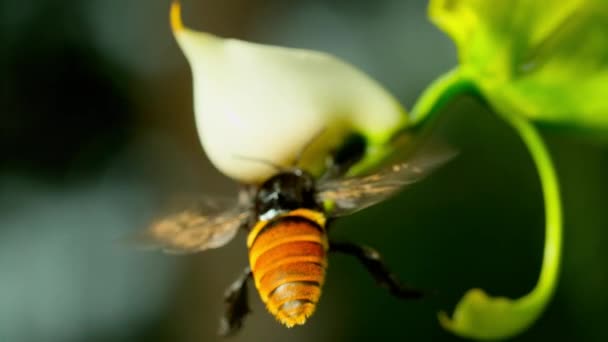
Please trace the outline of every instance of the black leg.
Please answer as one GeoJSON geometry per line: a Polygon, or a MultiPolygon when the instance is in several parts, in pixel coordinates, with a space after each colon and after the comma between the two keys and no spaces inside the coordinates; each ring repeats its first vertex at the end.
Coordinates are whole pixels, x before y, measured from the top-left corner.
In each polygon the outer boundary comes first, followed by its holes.
{"type": "Polygon", "coordinates": [[[250,311],[248,303],[247,283],[251,276],[251,271],[248,265],[239,277],[239,278],[228,287],[224,295],[224,299],[226,306],[224,314],[220,321],[220,325],[218,334],[222,336],[228,336],[233,334],[241,328],[245,317],[250,311]]]}
{"type": "Polygon", "coordinates": [[[384,263],[379,253],[375,250],[369,247],[346,242],[330,242],[330,252],[337,252],[347,254],[356,257],[373,277],[379,285],[389,290],[391,294],[399,298],[406,299],[414,299],[423,297],[423,292],[403,284],[397,279],[396,275],[391,272],[384,263]]]}

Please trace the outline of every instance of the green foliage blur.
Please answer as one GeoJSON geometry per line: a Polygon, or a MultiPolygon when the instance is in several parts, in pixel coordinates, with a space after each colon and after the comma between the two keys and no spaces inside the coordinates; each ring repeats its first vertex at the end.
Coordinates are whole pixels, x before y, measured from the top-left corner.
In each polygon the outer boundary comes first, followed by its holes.
{"type": "Polygon", "coordinates": [[[608,3],[604,0],[526,1],[516,4],[509,1],[449,0],[430,1],[429,14],[432,21],[452,38],[456,44],[462,71],[477,83],[497,111],[505,115],[522,115],[537,122],[564,130],[577,130],[589,135],[600,136],[605,142],[608,128],[608,101],[605,96],[608,77],[608,3]]]}
{"type": "MultiPolygon", "coordinates": [[[[236,186],[212,168],[199,146],[193,121],[190,70],[170,33],[167,16],[169,1],[120,0],[62,1],[44,0],[33,3],[14,0],[0,0],[0,94],[2,162],[0,166],[0,341],[215,341],[224,289],[247,263],[245,241],[242,235],[226,247],[192,256],[170,256],[136,250],[120,244],[120,238],[143,227],[169,197],[181,194],[234,195],[236,186]]],[[[427,299],[411,302],[397,301],[378,286],[353,259],[332,255],[322,299],[313,318],[303,327],[286,330],[267,313],[250,287],[253,312],[236,341],[365,341],[369,340],[448,341],[460,340],[438,326],[436,312],[452,308],[467,289],[478,286],[492,293],[516,298],[528,292],[536,281],[542,254],[544,217],[540,186],[531,159],[516,133],[485,105],[464,96],[441,110],[431,132],[460,151],[459,157],[427,179],[385,203],[337,221],[331,234],[336,238],[369,244],[382,252],[385,260],[402,279],[431,293],[427,299]]],[[[349,61],[378,79],[409,108],[422,91],[439,75],[452,68],[458,61],[452,42],[426,19],[426,2],[392,0],[374,1],[316,0],[301,2],[270,0],[184,0],[184,17],[195,27],[222,35],[267,43],[327,51],[349,61]]],[[[560,177],[565,220],[563,268],[557,293],[540,320],[515,341],[552,340],[608,341],[603,323],[608,314],[608,250],[608,212],[608,147],[584,135],[564,135],[552,130],[542,130],[560,177]]],[[[589,73],[590,65],[570,63],[573,74],[589,73]]],[[[599,46],[588,53],[605,56],[607,48],[599,46]]]]}

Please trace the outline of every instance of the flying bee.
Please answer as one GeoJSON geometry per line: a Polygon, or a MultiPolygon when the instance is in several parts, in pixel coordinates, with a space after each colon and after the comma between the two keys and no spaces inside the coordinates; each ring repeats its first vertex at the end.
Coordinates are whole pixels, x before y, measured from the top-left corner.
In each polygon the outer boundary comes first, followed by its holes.
{"type": "Polygon", "coordinates": [[[345,253],[356,257],[380,285],[388,288],[391,293],[400,298],[419,298],[422,293],[399,282],[383,263],[379,253],[368,247],[350,243],[330,241],[328,237],[328,222],[339,216],[348,215],[387,199],[406,186],[421,179],[450,158],[450,154],[441,154],[394,164],[373,174],[357,177],[344,177],[345,171],[358,160],[363,152],[360,147],[358,152],[346,159],[336,153],[329,164],[325,175],[317,179],[297,165],[299,157],[291,168],[284,168],[262,160],[257,160],[276,168],[277,172],[259,186],[245,190],[230,204],[214,205],[212,200],[195,208],[186,210],[157,221],[146,232],[146,239],[168,252],[192,253],[223,246],[233,239],[239,229],[244,229],[248,232],[247,241],[249,264],[241,275],[225,292],[226,311],[221,321],[220,334],[227,335],[239,329],[249,310],[247,295],[247,283],[252,277],[262,301],[270,313],[280,322],[288,327],[304,324],[313,313],[319,300],[328,262],[327,257],[329,252],[345,253]]]}

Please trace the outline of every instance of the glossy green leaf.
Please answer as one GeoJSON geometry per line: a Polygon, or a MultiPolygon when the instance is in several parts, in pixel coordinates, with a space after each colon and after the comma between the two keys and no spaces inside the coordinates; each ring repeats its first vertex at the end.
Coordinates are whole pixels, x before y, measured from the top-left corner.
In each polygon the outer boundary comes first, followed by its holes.
{"type": "Polygon", "coordinates": [[[431,0],[429,14],[432,21],[452,37],[457,46],[461,72],[465,77],[472,80],[495,109],[503,115],[522,115],[537,122],[568,129],[603,135],[608,133],[608,34],[608,0],[542,0],[538,1],[486,0],[431,0]]]}

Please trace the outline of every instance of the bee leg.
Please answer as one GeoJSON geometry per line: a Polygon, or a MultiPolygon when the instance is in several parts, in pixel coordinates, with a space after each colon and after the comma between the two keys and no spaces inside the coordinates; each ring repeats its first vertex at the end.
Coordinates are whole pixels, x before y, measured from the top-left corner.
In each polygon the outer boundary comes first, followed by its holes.
{"type": "Polygon", "coordinates": [[[247,266],[242,273],[226,290],[224,295],[224,299],[226,306],[225,311],[221,319],[218,334],[222,336],[228,336],[234,334],[240,329],[247,314],[251,312],[248,303],[248,298],[247,285],[248,281],[251,277],[251,271],[249,266],[247,266]]]}
{"type": "Polygon", "coordinates": [[[395,274],[391,272],[385,264],[380,254],[375,249],[365,246],[347,242],[336,242],[332,241],[330,244],[330,252],[337,252],[342,253],[356,257],[372,276],[379,285],[388,289],[391,294],[402,299],[412,299],[421,298],[425,294],[421,291],[401,283],[395,274]]]}

